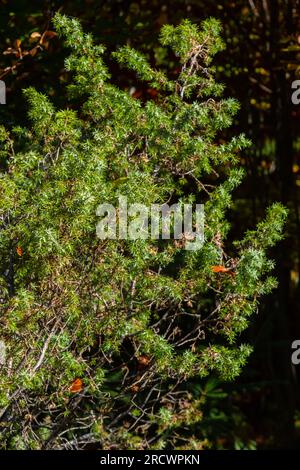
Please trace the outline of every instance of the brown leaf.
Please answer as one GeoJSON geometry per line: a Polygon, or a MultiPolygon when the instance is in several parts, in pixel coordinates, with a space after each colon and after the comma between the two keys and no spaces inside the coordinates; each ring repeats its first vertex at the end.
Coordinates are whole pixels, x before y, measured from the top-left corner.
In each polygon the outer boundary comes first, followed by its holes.
{"type": "Polygon", "coordinates": [[[157,97],[158,93],[158,91],[152,88],[148,88],[147,91],[148,94],[153,98],[157,97]]]}
{"type": "Polygon", "coordinates": [[[136,393],[139,391],[139,386],[137,384],[133,384],[135,385],[132,385],[130,389],[131,389],[131,392],[135,394],[136,393]]]}
{"type": "Polygon", "coordinates": [[[45,42],[41,43],[44,49],[47,50],[49,46],[49,41],[43,41],[45,42]]]}
{"type": "Polygon", "coordinates": [[[146,367],[150,362],[151,359],[147,356],[146,355],[142,355],[138,357],[137,356],[137,360],[140,366],[146,367]]]}
{"type": "Polygon", "coordinates": [[[50,39],[57,36],[57,33],[53,31],[45,31],[42,35],[40,40],[40,44],[45,45],[48,41],[50,39]]]}
{"type": "Polygon", "coordinates": [[[16,51],[11,47],[7,48],[3,53],[3,55],[9,55],[14,53],[16,51]]]}
{"type": "Polygon", "coordinates": [[[38,50],[38,47],[35,47],[29,51],[29,53],[31,56],[35,56],[38,50]]]}
{"type": "Polygon", "coordinates": [[[31,39],[35,40],[40,38],[41,36],[42,35],[38,32],[33,32],[32,34],[31,32],[30,39],[31,39]]]}
{"type": "Polygon", "coordinates": [[[16,49],[20,48],[21,44],[21,40],[19,39],[18,39],[14,41],[14,45],[16,49]]]}
{"type": "Polygon", "coordinates": [[[52,39],[52,38],[57,36],[57,33],[54,31],[47,31],[44,33],[44,37],[48,39],[52,39]]]}
{"type": "Polygon", "coordinates": [[[141,90],[136,90],[132,95],[133,98],[140,98],[142,95],[143,94],[141,90]]]}

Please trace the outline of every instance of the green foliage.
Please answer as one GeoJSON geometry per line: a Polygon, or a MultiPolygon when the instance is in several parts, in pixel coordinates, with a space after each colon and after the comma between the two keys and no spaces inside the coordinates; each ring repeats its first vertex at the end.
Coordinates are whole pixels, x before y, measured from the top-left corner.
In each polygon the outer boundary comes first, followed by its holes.
{"type": "Polygon", "coordinates": [[[230,126],[238,108],[236,100],[220,98],[223,87],[215,81],[211,60],[222,47],[219,23],[213,19],[206,20],[201,29],[185,20],[179,27],[165,26],[161,34],[161,46],[170,46],[177,55],[182,68],[175,80],[169,80],[163,72],[153,69],[142,55],[126,46],[113,55],[120,64],[128,66],[159,91],[156,98],[144,104],[108,81],[110,76],[102,58],[104,47],[95,45],[90,35],[84,33],[76,20],[57,14],[54,21],[56,29],[72,50],[65,67],[75,75],[69,97],[80,96],[84,102],[79,113],[67,107],[57,111],[47,97],[31,88],[25,91],[32,123],[30,130],[13,129],[11,138],[3,129],[4,149],[8,156],[8,169],[1,174],[0,203],[1,226],[0,249],[1,264],[4,268],[1,279],[1,336],[7,344],[7,365],[1,369],[1,405],[6,424],[1,428],[3,448],[82,448],[91,443],[98,448],[184,448],[186,441],[195,449],[207,446],[201,428],[203,398],[189,389],[211,373],[231,381],[239,374],[251,350],[250,346],[238,344],[238,334],[245,329],[261,295],[270,291],[275,281],[267,275],[273,266],[264,250],[280,239],[286,210],[277,204],[270,209],[265,220],[233,247],[234,254],[229,257],[226,239],[229,228],[226,212],[231,203],[232,193],[243,177],[239,162],[239,151],[250,144],[243,134],[224,144],[221,131],[230,126]],[[101,203],[118,204],[119,195],[127,196],[129,203],[161,203],[167,201],[205,203],[205,242],[202,250],[191,252],[175,240],[100,240],[96,238],[97,206],[101,203]],[[71,386],[77,378],[82,382],[75,394],[71,386]],[[219,265],[226,267],[226,272],[215,272],[212,268],[219,265]]]}

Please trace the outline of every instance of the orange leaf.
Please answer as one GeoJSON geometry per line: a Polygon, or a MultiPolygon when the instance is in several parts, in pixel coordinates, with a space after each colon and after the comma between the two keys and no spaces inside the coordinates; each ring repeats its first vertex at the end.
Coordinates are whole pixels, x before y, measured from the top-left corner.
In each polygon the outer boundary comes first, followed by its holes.
{"type": "Polygon", "coordinates": [[[20,255],[20,258],[23,254],[23,250],[21,246],[17,246],[16,251],[19,257],[20,255]]]}
{"type": "Polygon", "coordinates": [[[212,265],[211,270],[216,273],[221,273],[219,272],[225,273],[229,271],[230,271],[230,269],[225,267],[226,266],[219,265],[215,265],[217,266],[213,266],[212,265]]]}
{"type": "Polygon", "coordinates": [[[216,265],[218,266],[212,266],[211,269],[213,272],[218,273],[225,273],[231,276],[235,276],[237,274],[230,268],[225,268],[227,267],[220,265],[216,265]]]}
{"type": "Polygon", "coordinates": [[[83,383],[81,379],[79,378],[78,378],[74,380],[69,389],[69,390],[71,393],[75,393],[80,392],[83,388],[83,383]]]}

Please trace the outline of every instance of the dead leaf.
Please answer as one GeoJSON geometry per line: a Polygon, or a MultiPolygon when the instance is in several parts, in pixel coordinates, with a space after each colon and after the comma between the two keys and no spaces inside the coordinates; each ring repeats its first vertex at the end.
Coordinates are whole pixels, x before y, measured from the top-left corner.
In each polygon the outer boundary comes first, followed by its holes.
{"type": "Polygon", "coordinates": [[[225,266],[219,265],[215,265],[217,266],[212,266],[211,269],[214,273],[224,273],[233,276],[237,275],[236,274],[232,269],[233,268],[226,268],[225,266]]]}
{"type": "Polygon", "coordinates": [[[18,39],[14,41],[14,45],[16,49],[20,48],[21,44],[21,40],[19,39],[18,39]]]}
{"type": "Polygon", "coordinates": [[[16,251],[19,257],[20,255],[20,258],[23,254],[23,250],[21,246],[17,246],[16,251]]]}
{"type": "Polygon", "coordinates": [[[29,51],[29,54],[34,57],[36,54],[38,50],[38,47],[35,47],[29,51]]]}
{"type": "Polygon", "coordinates": [[[70,392],[72,393],[76,393],[80,392],[83,388],[83,383],[81,379],[80,378],[76,378],[71,385],[69,389],[70,392]]]}
{"type": "Polygon", "coordinates": [[[140,366],[146,367],[150,362],[151,359],[147,356],[146,355],[142,355],[138,357],[137,356],[137,360],[140,366]]]}
{"type": "Polygon", "coordinates": [[[47,50],[49,46],[49,41],[43,41],[43,44],[41,41],[40,43],[43,47],[46,51],[47,50]]]}
{"type": "Polygon", "coordinates": [[[40,44],[44,45],[51,39],[57,36],[57,33],[53,31],[45,31],[42,35],[40,40],[40,44]]]}
{"type": "Polygon", "coordinates": [[[136,383],[135,385],[132,385],[130,389],[131,389],[131,392],[135,394],[136,393],[139,391],[139,387],[136,383]]]}
{"type": "Polygon", "coordinates": [[[38,32],[34,32],[30,35],[30,39],[35,40],[39,39],[41,36],[42,35],[38,32]]]}
{"type": "Polygon", "coordinates": [[[229,271],[230,271],[230,269],[225,267],[226,266],[220,265],[215,265],[217,266],[212,266],[211,269],[214,273],[221,273],[219,272],[225,273],[229,271]]]}

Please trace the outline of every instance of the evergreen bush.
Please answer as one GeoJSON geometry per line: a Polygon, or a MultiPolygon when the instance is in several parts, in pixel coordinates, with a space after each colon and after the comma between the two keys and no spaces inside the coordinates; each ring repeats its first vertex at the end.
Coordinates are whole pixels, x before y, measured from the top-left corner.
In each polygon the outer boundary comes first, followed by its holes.
{"type": "Polygon", "coordinates": [[[1,160],[6,164],[1,174],[0,197],[1,224],[0,251],[2,271],[0,281],[1,321],[0,336],[6,347],[6,361],[0,366],[1,444],[3,448],[32,449],[72,449],[87,448],[110,449],[200,449],[209,446],[201,426],[205,401],[202,384],[211,376],[230,381],[238,376],[251,351],[250,345],[239,343],[239,336],[257,309],[260,296],[269,293],[277,284],[269,274],[273,266],[266,250],[280,239],[287,210],[278,203],[270,207],[264,220],[233,244],[228,242],[229,225],[227,215],[233,191],[241,182],[243,175],[238,155],[249,143],[243,134],[224,142],[223,131],[231,125],[239,107],[235,100],[222,98],[223,86],[215,81],[212,59],[223,47],[220,24],[214,19],[205,20],[200,29],[188,21],[162,28],[160,41],[178,60],[179,70],[175,78],[150,65],[145,56],[128,46],[121,47],[112,57],[121,65],[130,69],[156,93],[146,103],[114,85],[103,59],[105,49],[84,32],[77,20],[57,14],[54,21],[56,30],[72,51],[64,66],[74,77],[69,89],[70,101],[64,109],[56,110],[50,99],[31,87],[24,92],[29,104],[30,128],[1,129],[1,160]],[[96,235],[98,205],[104,202],[117,206],[120,194],[131,203],[151,204],[169,202],[203,203],[205,208],[205,242],[201,250],[185,250],[185,240],[100,240],[96,235]],[[73,97],[82,103],[78,111],[71,107],[73,97]]]}

